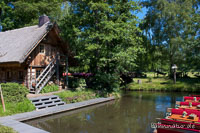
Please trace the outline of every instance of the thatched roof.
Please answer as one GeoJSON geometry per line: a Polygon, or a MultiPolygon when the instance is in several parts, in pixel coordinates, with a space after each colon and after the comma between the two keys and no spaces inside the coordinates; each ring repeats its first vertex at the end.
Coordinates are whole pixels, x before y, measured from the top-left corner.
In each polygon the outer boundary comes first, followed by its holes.
{"type": "Polygon", "coordinates": [[[38,25],[22,28],[8,31],[4,32],[0,32],[0,63],[14,63],[12,62],[20,63],[24,62],[29,53],[43,38],[48,32],[51,26],[51,24],[52,23],[48,22],[43,25],[44,26],[39,27],[38,25]]]}

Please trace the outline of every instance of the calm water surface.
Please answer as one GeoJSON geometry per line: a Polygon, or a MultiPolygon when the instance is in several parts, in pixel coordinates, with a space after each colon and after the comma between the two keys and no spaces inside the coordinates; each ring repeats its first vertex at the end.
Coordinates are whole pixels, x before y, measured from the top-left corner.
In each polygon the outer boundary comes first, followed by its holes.
{"type": "Polygon", "coordinates": [[[30,121],[26,123],[39,128],[43,129],[52,133],[149,133],[152,131],[151,127],[151,123],[156,122],[156,118],[160,118],[164,117],[167,108],[175,106],[175,101],[181,101],[183,96],[189,94],[177,93],[170,93],[134,92],[129,92],[124,94],[124,96],[119,100],[112,101],[107,103],[97,105],[81,109],[47,117],[30,121]]]}

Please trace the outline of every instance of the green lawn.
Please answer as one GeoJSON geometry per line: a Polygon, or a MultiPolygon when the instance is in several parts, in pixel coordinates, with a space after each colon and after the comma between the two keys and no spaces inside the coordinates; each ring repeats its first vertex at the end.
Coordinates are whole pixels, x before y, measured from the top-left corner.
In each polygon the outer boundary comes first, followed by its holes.
{"type": "Polygon", "coordinates": [[[132,90],[136,90],[153,91],[171,91],[194,92],[200,92],[200,79],[196,78],[183,78],[177,79],[177,80],[176,84],[173,83],[173,79],[170,79],[166,77],[162,76],[163,77],[153,78],[153,73],[151,73],[147,75],[147,78],[136,78],[132,79],[135,80],[131,83],[127,85],[127,89],[132,90]],[[140,84],[138,84],[138,80],[140,80],[143,82],[140,84]]]}

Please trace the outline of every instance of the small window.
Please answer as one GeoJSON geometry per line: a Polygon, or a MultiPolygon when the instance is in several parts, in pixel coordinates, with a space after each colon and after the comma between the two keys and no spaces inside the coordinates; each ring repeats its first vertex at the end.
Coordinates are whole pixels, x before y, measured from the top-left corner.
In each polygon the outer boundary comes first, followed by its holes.
{"type": "Polygon", "coordinates": [[[40,74],[40,70],[36,70],[36,79],[40,74]]]}
{"type": "Polygon", "coordinates": [[[19,79],[23,79],[24,73],[23,75],[23,71],[19,71],[19,79]]]}
{"type": "Polygon", "coordinates": [[[11,71],[7,71],[7,79],[11,79],[12,75],[11,71]]]}
{"type": "Polygon", "coordinates": [[[42,44],[40,44],[39,51],[40,49],[40,53],[45,53],[44,49],[44,45],[42,44]]]}

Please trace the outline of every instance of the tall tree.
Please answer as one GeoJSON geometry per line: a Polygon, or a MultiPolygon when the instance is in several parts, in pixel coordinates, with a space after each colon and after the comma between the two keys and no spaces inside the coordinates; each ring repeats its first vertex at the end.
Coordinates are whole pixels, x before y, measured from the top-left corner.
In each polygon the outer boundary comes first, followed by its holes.
{"type": "Polygon", "coordinates": [[[38,19],[41,15],[45,14],[49,16],[53,19],[57,19],[57,17],[61,15],[61,8],[62,0],[26,0],[28,1],[20,0],[1,0],[0,3],[0,26],[2,26],[2,30],[4,31],[14,29],[32,25],[38,24],[38,19]]]}
{"type": "Polygon", "coordinates": [[[106,89],[107,91],[111,91],[114,89],[119,88],[119,74],[128,70],[134,69],[136,66],[135,60],[138,58],[139,53],[143,52],[143,48],[141,44],[142,39],[139,37],[141,30],[136,26],[138,23],[136,20],[136,16],[132,13],[140,9],[135,1],[122,0],[115,0],[109,1],[101,0],[95,1],[85,0],[83,1],[75,0],[70,3],[71,6],[70,13],[63,18],[60,25],[63,32],[63,37],[67,39],[70,43],[70,47],[76,56],[83,64],[89,66],[89,71],[95,74],[95,77],[93,78],[94,88],[99,89],[106,89]]]}
{"type": "Polygon", "coordinates": [[[178,64],[180,69],[184,70],[189,69],[189,63],[187,66],[187,60],[186,60],[188,56],[185,52],[189,50],[191,44],[189,42],[193,41],[197,38],[199,30],[199,19],[198,4],[198,0],[146,0],[142,2],[143,6],[147,7],[148,11],[143,26],[145,33],[153,46],[163,47],[165,52],[165,49],[167,49],[167,57],[159,47],[159,51],[162,53],[161,58],[164,56],[165,63],[167,63],[170,69],[172,64],[178,64]]]}

